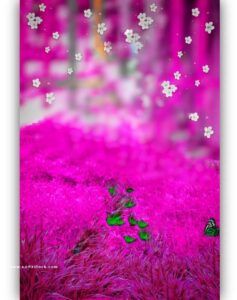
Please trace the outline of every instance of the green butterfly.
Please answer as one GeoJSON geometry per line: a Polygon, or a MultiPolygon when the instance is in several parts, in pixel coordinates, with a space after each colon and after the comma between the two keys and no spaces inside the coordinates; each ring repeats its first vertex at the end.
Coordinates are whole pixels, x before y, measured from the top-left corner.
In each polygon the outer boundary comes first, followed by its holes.
{"type": "Polygon", "coordinates": [[[219,236],[219,231],[220,231],[218,227],[217,228],[215,220],[214,218],[210,218],[208,221],[208,222],[205,228],[204,233],[207,236],[219,236]]]}

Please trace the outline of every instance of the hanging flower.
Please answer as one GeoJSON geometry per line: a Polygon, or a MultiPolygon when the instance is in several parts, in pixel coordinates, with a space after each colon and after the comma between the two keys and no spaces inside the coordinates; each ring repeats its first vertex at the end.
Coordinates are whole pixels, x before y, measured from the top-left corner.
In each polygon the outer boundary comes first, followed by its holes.
{"type": "Polygon", "coordinates": [[[106,53],[110,53],[111,49],[112,51],[112,46],[111,42],[107,41],[109,42],[104,42],[104,50],[106,53]]]}
{"type": "Polygon", "coordinates": [[[192,16],[197,17],[199,16],[200,12],[198,8],[194,8],[193,10],[192,8],[192,16]]]}
{"type": "Polygon", "coordinates": [[[211,34],[212,30],[213,31],[215,27],[213,24],[213,22],[209,22],[205,23],[205,31],[209,34],[211,34]]]}
{"type": "Polygon", "coordinates": [[[104,33],[107,29],[106,24],[104,23],[99,23],[97,26],[97,32],[101,35],[105,34],[104,33]]]}
{"type": "Polygon", "coordinates": [[[39,79],[38,77],[37,79],[33,79],[32,82],[33,87],[34,87],[38,88],[41,84],[40,80],[39,79]]]}
{"type": "Polygon", "coordinates": [[[46,93],[46,102],[50,104],[51,104],[55,101],[55,97],[54,93],[50,92],[52,93],[46,93]]]}
{"type": "Polygon", "coordinates": [[[186,38],[185,36],[185,43],[187,44],[191,44],[192,43],[192,39],[191,36],[187,36],[186,38]]]}
{"type": "Polygon", "coordinates": [[[207,126],[209,127],[204,127],[204,136],[208,138],[208,139],[211,138],[211,137],[214,133],[214,131],[212,127],[213,126],[207,126]]]}
{"type": "Polygon", "coordinates": [[[86,18],[90,18],[92,16],[92,12],[91,9],[88,9],[84,10],[84,15],[86,18]]]}
{"type": "Polygon", "coordinates": [[[199,118],[199,116],[197,112],[193,113],[190,113],[189,115],[189,119],[195,122],[197,122],[199,118]]]}

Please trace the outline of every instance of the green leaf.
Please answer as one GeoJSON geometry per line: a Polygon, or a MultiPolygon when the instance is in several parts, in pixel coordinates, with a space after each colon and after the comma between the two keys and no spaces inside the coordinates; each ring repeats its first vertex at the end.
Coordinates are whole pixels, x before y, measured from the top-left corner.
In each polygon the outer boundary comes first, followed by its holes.
{"type": "Polygon", "coordinates": [[[137,222],[137,225],[141,228],[146,228],[148,225],[148,223],[144,221],[141,220],[137,222]]]}
{"type": "Polygon", "coordinates": [[[124,207],[129,208],[131,208],[135,206],[135,202],[131,200],[128,200],[124,205],[124,207]]]}
{"type": "Polygon", "coordinates": [[[124,241],[125,239],[126,243],[134,243],[132,242],[136,241],[136,239],[130,236],[124,236],[124,241]]]}
{"type": "Polygon", "coordinates": [[[106,220],[108,225],[113,226],[119,226],[124,224],[124,221],[122,219],[120,214],[112,214],[108,216],[106,220]]]}
{"type": "Polygon", "coordinates": [[[136,218],[130,217],[128,219],[129,223],[131,226],[135,226],[137,223],[138,222],[134,219],[136,218]]]}
{"type": "Polygon", "coordinates": [[[150,239],[150,237],[149,233],[148,233],[144,231],[140,231],[139,234],[140,239],[146,241],[150,239]]]}
{"type": "Polygon", "coordinates": [[[127,193],[131,193],[135,190],[131,187],[128,187],[126,190],[127,193]]]}
{"type": "Polygon", "coordinates": [[[116,192],[116,187],[114,186],[112,186],[108,188],[108,191],[111,196],[115,196],[116,192]]]}

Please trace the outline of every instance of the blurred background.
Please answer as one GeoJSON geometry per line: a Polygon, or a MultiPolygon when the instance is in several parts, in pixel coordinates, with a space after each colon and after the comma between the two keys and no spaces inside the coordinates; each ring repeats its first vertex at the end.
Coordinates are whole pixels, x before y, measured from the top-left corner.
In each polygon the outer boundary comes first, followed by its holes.
{"type": "Polygon", "coordinates": [[[219,1],[213,0],[138,0],[90,0],[43,0],[46,7],[44,12],[39,10],[40,2],[32,0],[21,1],[20,20],[21,25],[20,40],[20,57],[21,61],[20,76],[20,111],[21,127],[49,118],[54,118],[61,122],[73,121],[87,128],[96,128],[97,132],[109,128],[109,135],[115,137],[120,127],[129,128],[141,142],[154,140],[162,145],[170,147],[179,145],[185,148],[185,154],[192,157],[210,156],[214,159],[219,159],[219,1]],[[126,43],[124,32],[128,29],[132,29],[140,35],[144,47],[136,54],[131,44],[126,43]],[[144,12],[154,20],[149,30],[142,30],[138,23],[138,14],[144,12]],[[171,98],[166,98],[162,91],[161,83],[166,80],[176,85],[178,89],[171,98]],[[29,12],[33,12],[44,20],[35,31],[27,25],[28,21],[26,17],[29,12]],[[206,139],[203,134],[204,126],[213,126],[214,134],[211,139],[206,139]],[[215,28],[210,35],[205,32],[205,22],[213,21],[215,28]],[[54,92],[56,100],[50,106],[45,100],[45,94],[54,92]],[[107,29],[103,35],[97,34],[97,23],[106,23],[107,29]],[[189,121],[188,114],[198,112],[200,119],[196,122],[189,121]],[[104,50],[104,42],[110,41],[113,49],[108,54],[104,50]],[[32,84],[32,79],[40,78],[41,85],[36,89],[32,84]],[[198,7],[201,12],[197,18],[192,16],[192,9],[198,7]],[[84,16],[85,9],[91,9],[93,14],[89,19],[84,16]],[[207,64],[210,68],[209,74],[203,73],[202,66],[207,64]],[[192,44],[185,44],[185,36],[192,36],[192,44]],[[83,55],[81,61],[76,61],[74,55],[79,52],[83,55]],[[57,32],[61,35],[58,40],[52,38],[52,32],[57,32]],[[178,70],[181,74],[180,80],[176,80],[173,75],[178,70]],[[157,9],[154,13],[150,8],[151,3],[156,3],[157,9]],[[74,71],[70,76],[66,71],[71,67],[74,71]],[[183,57],[178,57],[178,51],[183,51],[183,57]],[[200,80],[200,86],[195,86],[195,80],[200,80]],[[50,52],[45,53],[45,47],[50,47],[50,52]]]}

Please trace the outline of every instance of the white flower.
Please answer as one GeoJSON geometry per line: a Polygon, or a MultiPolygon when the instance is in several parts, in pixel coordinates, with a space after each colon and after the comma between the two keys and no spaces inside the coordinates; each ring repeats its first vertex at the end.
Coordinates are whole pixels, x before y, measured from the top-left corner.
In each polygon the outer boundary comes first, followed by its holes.
{"type": "Polygon", "coordinates": [[[33,20],[35,17],[35,13],[28,13],[26,17],[28,20],[33,20]]]}
{"type": "Polygon", "coordinates": [[[92,12],[91,9],[86,9],[88,10],[84,10],[84,15],[86,18],[90,18],[92,16],[92,12]]]}
{"type": "Polygon", "coordinates": [[[74,68],[70,67],[67,69],[67,72],[70,76],[73,72],[73,69],[74,68]]]}
{"type": "Polygon", "coordinates": [[[156,12],[157,8],[156,4],[154,3],[150,5],[150,9],[152,12],[156,12]]]}
{"type": "Polygon", "coordinates": [[[161,85],[163,88],[167,88],[170,84],[170,81],[163,81],[161,84],[161,85]]]}
{"type": "Polygon", "coordinates": [[[195,80],[195,86],[197,86],[197,88],[200,84],[200,80],[195,80]]]}
{"type": "Polygon", "coordinates": [[[136,17],[140,20],[145,20],[146,18],[146,14],[145,13],[141,13],[136,17]]]}
{"type": "Polygon", "coordinates": [[[82,60],[82,54],[79,52],[75,54],[75,60],[80,61],[82,60]]]}
{"type": "Polygon", "coordinates": [[[187,44],[191,44],[192,42],[192,38],[190,36],[186,36],[188,37],[185,37],[185,43],[187,44]]]}
{"type": "Polygon", "coordinates": [[[52,39],[58,40],[60,36],[58,32],[53,32],[52,37],[54,38],[52,39]]]}
{"type": "Polygon", "coordinates": [[[40,11],[45,12],[46,6],[44,3],[40,3],[42,4],[39,4],[39,7],[40,11]]]}
{"type": "Polygon", "coordinates": [[[130,43],[134,43],[138,41],[140,38],[139,34],[133,32],[133,30],[129,29],[127,29],[124,34],[126,35],[126,42],[130,43]]]}
{"type": "Polygon", "coordinates": [[[209,22],[205,23],[205,31],[209,34],[211,34],[212,30],[214,30],[215,26],[214,27],[213,22],[209,22]]]}
{"type": "Polygon", "coordinates": [[[134,31],[130,29],[127,29],[124,34],[126,35],[126,42],[131,44],[132,48],[136,54],[137,52],[143,48],[143,44],[139,41],[138,40],[140,39],[140,35],[136,33],[132,32],[134,31]]]}
{"type": "Polygon", "coordinates": [[[212,135],[214,134],[214,130],[213,130],[212,126],[207,126],[209,127],[204,127],[204,136],[208,138],[208,140],[211,136],[212,135]]]}
{"type": "Polygon", "coordinates": [[[28,19],[28,23],[27,23],[31,28],[32,29],[37,29],[39,24],[41,24],[43,20],[39,17],[34,15],[36,14],[35,13],[28,13],[26,17],[28,19]]]}
{"type": "Polygon", "coordinates": [[[141,27],[142,27],[143,31],[145,29],[149,29],[149,26],[153,23],[153,19],[150,17],[146,16],[146,14],[145,13],[141,13],[136,17],[141,21],[137,24],[141,27]]]}
{"type": "Polygon", "coordinates": [[[133,47],[135,53],[139,53],[137,52],[143,48],[143,44],[139,41],[138,41],[134,43],[132,43],[132,47],[133,47]]]}
{"type": "Polygon", "coordinates": [[[38,77],[37,79],[33,79],[32,82],[33,87],[34,87],[38,88],[41,84],[40,80],[39,79],[38,77]]]}
{"type": "Polygon", "coordinates": [[[178,80],[180,79],[181,75],[182,74],[178,71],[177,70],[174,74],[175,79],[178,80]]]}
{"type": "Polygon", "coordinates": [[[51,51],[50,47],[48,46],[46,47],[45,48],[45,52],[48,53],[51,51]]]}
{"type": "Polygon", "coordinates": [[[108,53],[112,50],[112,46],[111,42],[107,41],[109,42],[104,42],[104,50],[107,54],[108,53]]]}
{"type": "Polygon", "coordinates": [[[180,59],[183,55],[183,52],[181,51],[179,51],[177,55],[180,59]]]}
{"type": "Polygon", "coordinates": [[[198,8],[194,8],[193,10],[192,8],[192,16],[197,17],[199,16],[200,12],[198,8]]]}
{"type": "Polygon", "coordinates": [[[208,65],[204,65],[202,68],[202,69],[204,73],[208,73],[210,69],[208,65]]]}
{"type": "Polygon", "coordinates": [[[97,31],[100,35],[104,35],[103,34],[107,29],[106,24],[104,23],[99,23],[97,27],[97,31]]]}
{"type": "Polygon", "coordinates": [[[163,88],[162,93],[165,94],[166,97],[172,97],[174,92],[178,89],[177,88],[175,85],[169,83],[171,82],[167,81],[164,81],[164,83],[163,81],[161,85],[163,88]]]}
{"type": "Polygon", "coordinates": [[[189,115],[189,119],[195,122],[197,122],[199,118],[199,116],[197,112],[193,113],[190,113],[189,115]]]}
{"type": "Polygon", "coordinates": [[[54,93],[50,92],[52,93],[46,93],[46,102],[50,104],[51,104],[55,101],[55,97],[54,93]]]}

